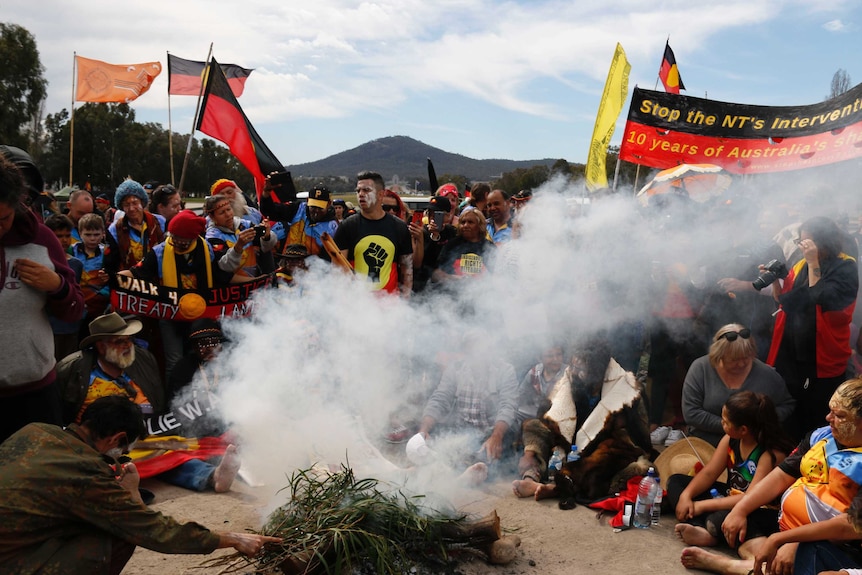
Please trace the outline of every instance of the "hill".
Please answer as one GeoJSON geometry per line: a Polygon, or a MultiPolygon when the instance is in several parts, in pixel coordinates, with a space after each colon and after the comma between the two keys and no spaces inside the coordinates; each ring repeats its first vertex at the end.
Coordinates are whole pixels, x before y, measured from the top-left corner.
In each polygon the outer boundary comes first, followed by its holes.
{"type": "Polygon", "coordinates": [[[314,162],[287,166],[295,178],[316,178],[331,176],[351,178],[364,169],[380,172],[388,181],[396,178],[400,181],[412,185],[416,179],[428,185],[427,158],[431,158],[437,175],[450,174],[464,176],[471,181],[487,181],[519,168],[528,168],[538,165],[552,166],[557,159],[547,159],[520,161],[501,159],[491,159],[479,160],[441,150],[406,136],[391,136],[370,141],[357,147],[314,162]]]}

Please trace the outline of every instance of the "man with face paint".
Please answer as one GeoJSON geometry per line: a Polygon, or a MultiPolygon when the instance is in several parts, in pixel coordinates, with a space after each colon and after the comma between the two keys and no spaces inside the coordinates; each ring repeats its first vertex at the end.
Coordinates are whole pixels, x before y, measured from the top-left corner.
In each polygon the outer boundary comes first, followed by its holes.
{"type": "Polygon", "coordinates": [[[796,449],[765,478],[746,492],[721,526],[730,547],[739,546],[739,554],[744,559],[737,560],[696,547],[683,550],[682,562],[685,567],[723,573],[772,573],[784,575],[806,575],[862,565],[862,549],[859,544],[862,535],[856,531],[848,519],[847,510],[852,502],[858,507],[862,500],[862,377],[840,384],[829,401],[828,425],[815,430],[802,440],[796,449]],[[746,516],[762,505],[770,504],[781,497],[778,532],[765,539],[746,541],[746,516]]]}
{"type": "Polygon", "coordinates": [[[219,548],[231,547],[248,556],[257,555],[265,543],[277,543],[281,539],[248,533],[216,532],[194,522],[181,523],[143,504],[138,488],[139,478],[135,464],[123,465],[115,460],[136,440],[146,435],[139,407],[124,398],[114,396],[100,398],[85,411],[80,424],[65,428],[41,423],[28,424],[0,446],[0,490],[5,495],[0,501],[0,564],[4,573],[101,574],[120,574],[137,546],[165,553],[208,554],[219,548]]]}
{"type": "Polygon", "coordinates": [[[381,175],[373,172],[361,172],[357,177],[356,191],[360,212],[344,220],[337,230],[334,239],[342,253],[353,265],[358,276],[367,278],[372,290],[381,290],[392,293],[399,289],[402,296],[409,297],[413,283],[413,248],[409,229],[404,221],[384,211],[382,207],[385,185],[381,175]]]}

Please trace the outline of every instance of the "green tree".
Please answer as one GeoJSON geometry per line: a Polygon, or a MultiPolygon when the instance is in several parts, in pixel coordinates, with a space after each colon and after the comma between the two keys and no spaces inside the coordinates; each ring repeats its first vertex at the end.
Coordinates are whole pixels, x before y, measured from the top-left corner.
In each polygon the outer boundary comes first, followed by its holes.
{"type": "Polygon", "coordinates": [[[491,182],[492,189],[504,189],[508,194],[512,195],[523,189],[532,190],[538,187],[549,179],[551,171],[546,165],[537,165],[530,168],[519,168],[511,172],[506,172],[501,178],[491,182]]]}
{"type": "Polygon", "coordinates": [[[17,146],[30,151],[38,158],[38,150],[34,150],[39,132],[30,127],[39,125],[42,104],[46,97],[47,82],[43,76],[44,68],[41,63],[35,39],[26,29],[16,24],[0,23],[0,68],[0,143],[17,146]]]}
{"type": "Polygon", "coordinates": [[[465,188],[469,182],[469,180],[466,176],[446,173],[437,178],[440,185],[447,183],[451,183],[455,184],[458,189],[460,194],[463,196],[465,188]]]}

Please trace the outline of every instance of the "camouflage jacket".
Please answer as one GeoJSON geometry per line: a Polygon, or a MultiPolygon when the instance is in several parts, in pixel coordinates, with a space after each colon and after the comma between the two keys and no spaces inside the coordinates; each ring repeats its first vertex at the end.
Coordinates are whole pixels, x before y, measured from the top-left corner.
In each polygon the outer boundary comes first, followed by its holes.
{"type": "Polygon", "coordinates": [[[76,425],[65,429],[48,424],[34,423],[24,427],[0,445],[0,572],[7,574],[25,574],[48,573],[55,575],[79,573],[99,574],[108,572],[112,538],[164,553],[207,554],[218,548],[219,535],[194,522],[182,524],[133,500],[130,495],[115,479],[113,471],[100,454],[78,434],[76,425]]]}

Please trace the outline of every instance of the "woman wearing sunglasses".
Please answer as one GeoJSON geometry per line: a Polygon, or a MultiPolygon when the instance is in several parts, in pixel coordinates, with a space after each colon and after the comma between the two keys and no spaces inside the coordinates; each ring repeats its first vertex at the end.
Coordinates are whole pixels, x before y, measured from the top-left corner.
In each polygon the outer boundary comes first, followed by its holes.
{"type": "Polygon", "coordinates": [[[729,324],[720,328],[713,337],[708,355],[696,359],[688,370],[683,387],[682,401],[684,418],[691,435],[701,438],[716,446],[724,434],[721,422],[721,410],[728,398],[735,393],[745,390],[764,394],[770,397],[775,405],[779,420],[783,423],[792,413],[795,403],[782,378],[776,371],[756,358],[757,350],[755,341],[747,327],[739,324],[729,324]]]}

